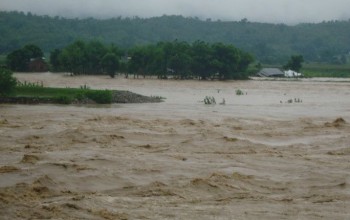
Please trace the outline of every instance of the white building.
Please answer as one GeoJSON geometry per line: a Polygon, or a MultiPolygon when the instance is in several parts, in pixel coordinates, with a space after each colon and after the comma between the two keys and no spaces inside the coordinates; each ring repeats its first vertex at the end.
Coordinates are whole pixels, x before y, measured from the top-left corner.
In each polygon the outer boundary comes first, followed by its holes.
{"type": "Polygon", "coordinates": [[[302,77],[302,74],[294,71],[292,70],[286,70],[288,71],[284,71],[285,78],[286,77],[302,77]]]}

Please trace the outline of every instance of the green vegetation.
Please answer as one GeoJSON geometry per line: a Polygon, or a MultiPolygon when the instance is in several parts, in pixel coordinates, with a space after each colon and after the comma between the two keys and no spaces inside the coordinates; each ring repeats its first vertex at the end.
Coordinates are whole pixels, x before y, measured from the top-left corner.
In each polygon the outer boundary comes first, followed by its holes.
{"type": "MultiPolygon", "coordinates": [[[[75,74],[107,74],[114,78],[116,72],[121,65],[124,69],[123,71],[139,76],[156,76],[162,79],[169,76],[181,79],[195,78],[202,79],[218,79],[222,80],[237,79],[247,79],[248,75],[247,68],[254,60],[251,55],[231,45],[226,45],[221,43],[209,44],[201,41],[197,41],[192,44],[185,42],[180,42],[176,40],[172,42],[161,42],[155,45],[140,46],[132,48],[129,52],[129,56],[120,65],[121,51],[116,46],[112,45],[108,47],[98,41],[94,41],[86,42],[78,40],[62,49],[56,49],[50,53],[50,61],[52,70],[69,72],[75,74]]],[[[7,58],[9,67],[15,71],[28,71],[28,63],[31,57],[37,57],[42,55],[41,49],[34,45],[26,45],[23,49],[12,51],[7,58]]]]}
{"type": "Polygon", "coordinates": [[[97,103],[102,104],[108,104],[112,102],[112,92],[108,90],[93,90],[89,89],[69,88],[57,88],[43,87],[38,85],[32,84],[23,83],[22,86],[17,86],[15,90],[15,97],[28,97],[43,98],[47,98],[51,99],[55,102],[63,104],[69,104],[75,101],[83,101],[89,99],[97,103]]]}
{"type": "Polygon", "coordinates": [[[107,46],[103,44],[99,41],[94,40],[89,42],[78,40],[67,46],[62,49],[56,49],[51,52],[50,56],[50,60],[51,66],[53,71],[65,71],[70,72],[76,74],[107,74],[114,78],[115,73],[118,69],[119,65],[119,61],[122,53],[117,47],[113,45],[107,46]]]}
{"type": "Polygon", "coordinates": [[[203,102],[205,103],[203,104],[209,105],[216,104],[216,101],[214,97],[207,96],[205,97],[203,102]]]}
{"type": "Polygon", "coordinates": [[[15,89],[17,83],[15,78],[12,76],[12,72],[9,70],[2,68],[0,68],[0,96],[7,96],[13,93],[15,89]]]}
{"type": "Polygon", "coordinates": [[[161,78],[166,78],[171,75],[176,78],[227,79],[240,79],[256,73],[257,69],[251,65],[245,68],[246,64],[252,62],[250,54],[253,54],[259,66],[281,66],[287,63],[286,67],[291,67],[296,70],[300,67],[294,63],[292,54],[300,54],[307,64],[299,70],[307,77],[350,77],[350,69],[349,65],[350,55],[350,21],[333,21],[316,24],[300,24],[293,26],[250,22],[246,20],[234,22],[213,21],[209,19],[205,21],[195,18],[187,18],[180,16],[166,16],[143,19],[138,17],[132,18],[116,18],[104,20],[92,19],[68,19],[57,17],[39,16],[15,12],[0,12],[0,67],[8,67],[14,71],[28,71],[28,63],[31,59],[50,54],[49,58],[51,66],[51,71],[67,71],[76,74],[107,74],[114,78],[116,71],[123,72],[127,78],[129,73],[144,76],[157,76],[161,78]],[[228,60],[221,56],[222,52],[228,57],[234,60],[233,64],[229,64],[228,60]],[[242,58],[246,61],[241,63],[242,58]]]}
{"type": "Polygon", "coordinates": [[[311,63],[313,64],[308,64],[304,65],[301,71],[304,75],[306,77],[339,77],[350,78],[350,65],[338,65],[332,64],[334,65],[328,64],[317,64],[311,63]]]}
{"type": "Polygon", "coordinates": [[[286,70],[290,70],[289,69],[294,71],[299,72],[302,67],[302,62],[303,64],[304,60],[303,56],[299,55],[293,55],[288,62],[283,68],[286,70]]]}
{"type": "Polygon", "coordinates": [[[84,93],[84,94],[86,97],[94,101],[99,104],[108,104],[112,102],[112,92],[107,90],[89,90],[84,93]]]}
{"type": "Polygon", "coordinates": [[[271,24],[251,22],[245,20],[228,22],[219,20],[215,21],[209,19],[205,21],[195,18],[187,18],[180,16],[166,16],[143,19],[138,17],[130,18],[116,18],[104,20],[88,18],[84,19],[66,19],[58,17],[39,16],[15,12],[0,12],[0,54],[5,54],[22,47],[29,43],[37,45],[46,53],[66,46],[73,43],[77,38],[85,41],[98,40],[105,44],[114,44],[124,49],[129,49],[136,46],[154,44],[161,41],[184,41],[192,43],[198,40],[210,43],[219,42],[234,45],[238,48],[255,55],[256,59],[263,64],[285,64],[292,54],[302,54],[306,62],[318,62],[343,64],[349,60],[350,42],[350,21],[333,21],[316,24],[300,24],[293,26],[281,24],[271,24]]]}
{"type": "Polygon", "coordinates": [[[102,57],[101,64],[103,66],[106,73],[112,78],[116,77],[115,76],[115,72],[118,70],[119,64],[119,59],[116,54],[110,52],[106,54],[102,57]]]}
{"type": "Polygon", "coordinates": [[[195,78],[202,79],[212,79],[216,78],[221,80],[236,79],[248,79],[247,67],[253,62],[253,58],[251,55],[236,48],[232,45],[226,45],[221,43],[209,44],[201,41],[197,41],[192,44],[176,41],[170,42],[161,42],[155,45],[141,46],[133,48],[130,52],[131,59],[128,64],[130,73],[143,76],[143,77],[156,75],[160,79],[166,78],[170,76],[180,79],[191,79],[195,78]]]}
{"type": "Polygon", "coordinates": [[[42,58],[44,55],[42,51],[38,46],[31,44],[29,44],[20,49],[17,49],[8,54],[6,61],[7,67],[14,71],[25,72],[30,71],[29,64],[32,58],[33,59],[42,58]]]}
{"type": "Polygon", "coordinates": [[[44,87],[42,82],[38,82],[34,83],[30,82],[20,82],[12,76],[12,72],[6,69],[0,68],[0,103],[36,104],[43,103],[48,103],[69,104],[74,103],[78,104],[95,103],[101,104],[122,103],[131,103],[154,102],[161,102],[163,98],[159,96],[157,97],[148,97],[126,91],[106,90],[93,90],[85,84],[79,88],[60,88],[44,87]]]}
{"type": "Polygon", "coordinates": [[[236,95],[244,95],[244,92],[242,90],[238,89],[235,91],[236,95]]]}

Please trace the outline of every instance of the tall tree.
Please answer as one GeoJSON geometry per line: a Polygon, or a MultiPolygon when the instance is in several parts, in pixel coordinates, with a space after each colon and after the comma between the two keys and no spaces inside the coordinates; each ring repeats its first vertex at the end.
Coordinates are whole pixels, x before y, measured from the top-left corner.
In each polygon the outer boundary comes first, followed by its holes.
{"type": "Polygon", "coordinates": [[[184,42],[180,42],[176,40],[172,43],[172,50],[167,61],[167,67],[173,70],[175,75],[180,78],[183,79],[190,76],[191,74],[190,68],[192,62],[190,54],[191,50],[191,46],[188,43],[184,42]]]}
{"type": "Polygon", "coordinates": [[[79,40],[77,41],[63,49],[61,54],[60,54],[59,58],[61,65],[65,67],[66,71],[68,71],[75,74],[85,74],[86,72],[87,57],[86,54],[86,43],[83,41],[79,40]]]}
{"type": "Polygon", "coordinates": [[[85,74],[98,74],[102,73],[101,61],[108,51],[108,48],[103,44],[99,41],[94,40],[89,42],[86,45],[85,52],[86,60],[85,67],[86,65],[86,70],[85,74]]]}
{"type": "Polygon", "coordinates": [[[40,58],[42,58],[44,54],[43,53],[41,49],[38,46],[31,44],[27,45],[26,45],[22,48],[14,51],[7,55],[6,62],[8,67],[12,70],[21,72],[28,71],[28,65],[31,59],[40,58]]]}
{"type": "Polygon", "coordinates": [[[104,56],[101,61],[101,65],[105,72],[112,78],[116,77],[115,76],[116,71],[118,70],[119,64],[119,60],[116,54],[110,52],[105,55],[104,56]]]}
{"type": "Polygon", "coordinates": [[[50,57],[50,63],[53,71],[60,71],[61,66],[60,65],[59,56],[61,52],[61,50],[60,49],[56,49],[52,51],[51,50],[50,57]]]}
{"type": "Polygon", "coordinates": [[[203,41],[197,41],[192,44],[192,70],[193,74],[201,79],[206,79],[211,77],[214,72],[213,67],[211,64],[213,53],[212,49],[209,44],[203,41]]]}
{"type": "Polygon", "coordinates": [[[41,47],[40,49],[37,45],[31,44],[27,44],[29,45],[25,45],[22,50],[24,50],[24,54],[25,52],[27,56],[31,58],[42,58],[44,55],[41,49],[41,47]]]}
{"type": "Polygon", "coordinates": [[[239,53],[240,51],[233,46],[231,45],[225,45],[221,43],[217,43],[213,45],[212,44],[213,50],[214,57],[215,57],[213,61],[213,66],[215,70],[219,75],[219,78],[223,80],[233,79],[236,78],[234,74],[238,72],[239,63],[240,59],[240,55],[239,53]]]}
{"type": "Polygon", "coordinates": [[[304,59],[302,55],[293,55],[288,62],[283,68],[287,70],[288,69],[298,72],[299,72],[302,67],[302,63],[304,62],[304,59]]]}

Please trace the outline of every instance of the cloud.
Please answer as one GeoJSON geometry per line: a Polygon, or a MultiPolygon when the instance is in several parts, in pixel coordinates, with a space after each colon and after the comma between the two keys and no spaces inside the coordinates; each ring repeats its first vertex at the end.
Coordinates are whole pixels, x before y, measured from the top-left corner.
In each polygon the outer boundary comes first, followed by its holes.
{"type": "Polygon", "coordinates": [[[350,0],[190,0],[105,0],[62,0],[58,1],[54,0],[1,0],[0,5],[1,10],[12,11],[14,10],[35,13],[33,14],[69,17],[86,17],[107,18],[120,16],[127,17],[131,17],[135,16],[144,17],[160,16],[165,14],[170,15],[196,16],[204,19],[208,18],[226,20],[239,20],[246,18],[251,21],[281,23],[293,24],[301,22],[320,22],[326,20],[342,20],[350,18],[350,0]]]}

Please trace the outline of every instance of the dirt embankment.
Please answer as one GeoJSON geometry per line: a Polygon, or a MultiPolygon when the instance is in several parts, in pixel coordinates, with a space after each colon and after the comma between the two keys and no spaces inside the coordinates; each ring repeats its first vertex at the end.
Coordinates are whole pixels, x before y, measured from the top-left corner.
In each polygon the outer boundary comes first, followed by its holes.
{"type": "Polygon", "coordinates": [[[163,101],[161,100],[163,99],[159,97],[147,96],[142,95],[128,91],[113,91],[113,99],[112,97],[113,103],[155,103],[163,101]]]}

